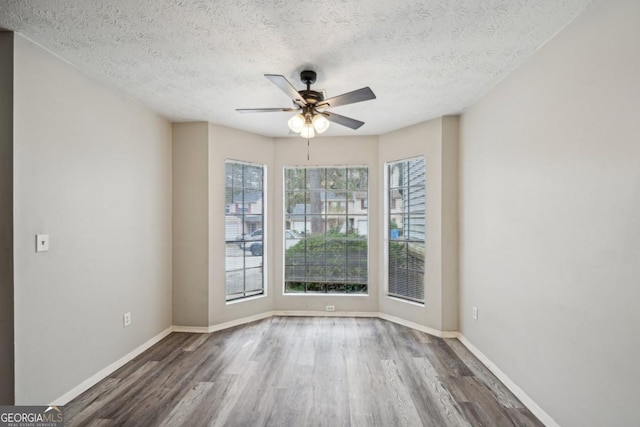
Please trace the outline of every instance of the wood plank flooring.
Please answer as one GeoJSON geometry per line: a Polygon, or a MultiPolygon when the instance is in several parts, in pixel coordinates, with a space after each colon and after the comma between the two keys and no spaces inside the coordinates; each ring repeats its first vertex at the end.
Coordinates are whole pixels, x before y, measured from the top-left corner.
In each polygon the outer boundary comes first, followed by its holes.
{"type": "Polygon", "coordinates": [[[367,426],[435,426],[543,426],[502,383],[457,340],[442,339],[380,319],[360,318],[275,317],[210,334],[173,333],[68,404],[64,411],[68,426],[190,426],[367,426]]]}

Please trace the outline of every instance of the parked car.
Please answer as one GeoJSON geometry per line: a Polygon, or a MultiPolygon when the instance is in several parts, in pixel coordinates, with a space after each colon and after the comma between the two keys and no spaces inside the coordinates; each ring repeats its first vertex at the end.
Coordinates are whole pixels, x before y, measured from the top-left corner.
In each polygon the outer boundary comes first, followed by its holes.
{"type": "Polygon", "coordinates": [[[263,251],[262,234],[262,229],[258,229],[247,235],[241,235],[236,238],[236,242],[239,248],[250,252],[253,256],[258,256],[262,255],[263,251]],[[253,240],[259,240],[256,242],[250,242],[253,240]]]}
{"type": "MultiPolygon", "coordinates": [[[[239,248],[249,252],[255,256],[261,256],[263,253],[263,238],[262,229],[258,229],[247,235],[243,235],[236,237],[236,243],[239,248]],[[251,241],[258,240],[255,242],[251,241]]],[[[285,249],[287,249],[299,242],[301,238],[300,234],[292,230],[285,230],[285,249]]]]}
{"type": "Polygon", "coordinates": [[[302,235],[296,231],[292,230],[285,230],[285,250],[295,245],[299,242],[302,237],[302,235]]]}

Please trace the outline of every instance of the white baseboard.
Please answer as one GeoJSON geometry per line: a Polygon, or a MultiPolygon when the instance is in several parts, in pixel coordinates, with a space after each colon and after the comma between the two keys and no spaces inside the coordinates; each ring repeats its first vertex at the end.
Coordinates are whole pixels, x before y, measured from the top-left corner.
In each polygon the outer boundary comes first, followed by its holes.
{"type": "Polygon", "coordinates": [[[436,336],[442,338],[458,338],[459,333],[456,331],[442,331],[422,325],[413,322],[394,316],[383,313],[378,313],[378,317],[382,319],[390,321],[410,328],[436,336]]]}
{"type": "Polygon", "coordinates": [[[210,333],[226,329],[248,323],[268,318],[273,316],[273,312],[269,311],[255,315],[242,318],[231,321],[209,326],[181,326],[175,325],[171,328],[173,332],[193,333],[210,333]]]}
{"type": "Polygon", "coordinates": [[[226,329],[248,323],[268,318],[273,316],[273,312],[269,311],[255,315],[246,317],[239,319],[214,325],[207,328],[209,333],[218,331],[226,329]]]}
{"type": "Polygon", "coordinates": [[[136,357],[167,336],[174,330],[171,326],[119,359],[98,372],[49,404],[52,406],[63,406],[99,382],[136,357]]]}
{"type": "Polygon", "coordinates": [[[172,326],[172,332],[191,333],[209,333],[209,327],[191,326],[174,326],[176,325],[172,326]]]}
{"type": "Polygon", "coordinates": [[[503,372],[486,356],[465,337],[462,334],[458,334],[458,340],[496,376],[522,403],[547,427],[560,427],[558,423],[548,414],[503,372]]]}

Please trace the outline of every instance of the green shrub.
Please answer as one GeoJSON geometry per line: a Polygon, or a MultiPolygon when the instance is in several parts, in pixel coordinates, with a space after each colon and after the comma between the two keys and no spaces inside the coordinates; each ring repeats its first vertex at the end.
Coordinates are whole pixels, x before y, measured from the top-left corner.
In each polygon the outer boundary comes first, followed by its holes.
{"type": "Polygon", "coordinates": [[[361,237],[355,234],[347,234],[336,232],[324,234],[316,234],[303,238],[295,245],[287,249],[285,256],[285,269],[286,289],[289,292],[366,293],[367,287],[368,266],[366,237],[361,237]]]}

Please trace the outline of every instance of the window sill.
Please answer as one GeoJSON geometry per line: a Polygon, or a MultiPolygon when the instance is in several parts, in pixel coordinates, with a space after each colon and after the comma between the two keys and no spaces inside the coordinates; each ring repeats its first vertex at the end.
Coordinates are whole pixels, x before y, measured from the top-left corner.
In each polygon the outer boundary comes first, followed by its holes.
{"type": "Polygon", "coordinates": [[[426,307],[426,304],[397,297],[386,295],[386,299],[387,298],[394,301],[405,303],[419,307],[424,308],[426,307]]]}
{"type": "Polygon", "coordinates": [[[307,296],[311,297],[316,296],[325,297],[329,296],[330,297],[369,297],[371,294],[354,294],[332,293],[283,293],[282,295],[286,297],[291,296],[307,296]]]}
{"type": "Polygon", "coordinates": [[[241,298],[239,298],[225,302],[225,305],[231,305],[243,302],[256,300],[258,299],[265,298],[267,297],[266,292],[265,294],[257,295],[249,297],[241,298]]]}

